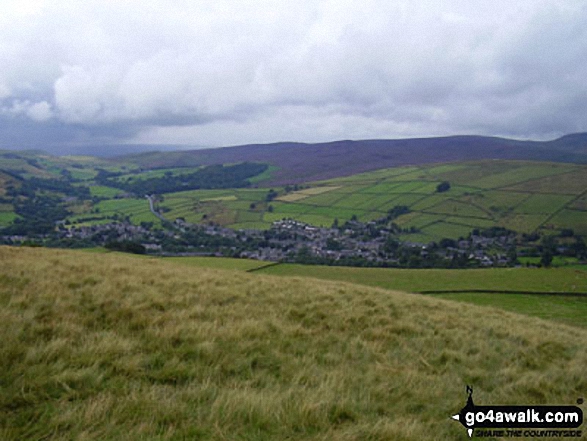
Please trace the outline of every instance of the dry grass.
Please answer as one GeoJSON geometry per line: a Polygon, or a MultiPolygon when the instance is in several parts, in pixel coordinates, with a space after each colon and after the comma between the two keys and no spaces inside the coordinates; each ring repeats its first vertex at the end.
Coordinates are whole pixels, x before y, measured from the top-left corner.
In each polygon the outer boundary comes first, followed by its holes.
{"type": "Polygon", "coordinates": [[[341,186],[323,186],[321,187],[314,187],[301,190],[292,193],[286,194],[276,198],[275,200],[280,201],[289,202],[293,202],[305,199],[311,196],[322,194],[331,191],[336,190],[341,188],[341,186]]]}
{"type": "Polygon", "coordinates": [[[587,392],[585,330],[470,305],[342,283],[244,274],[236,272],[185,267],[159,261],[41,249],[0,248],[0,439],[101,440],[177,439],[440,440],[465,439],[463,427],[448,418],[464,404],[464,384],[473,384],[478,404],[572,403],[587,392]]]}

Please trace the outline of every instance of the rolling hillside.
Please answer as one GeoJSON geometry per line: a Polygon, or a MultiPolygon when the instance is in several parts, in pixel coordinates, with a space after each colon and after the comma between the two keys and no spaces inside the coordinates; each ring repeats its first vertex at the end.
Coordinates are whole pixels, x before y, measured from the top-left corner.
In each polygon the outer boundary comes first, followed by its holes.
{"type": "Polygon", "coordinates": [[[521,141],[495,137],[467,136],[389,140],[349,140],[315,144],[293,143],[279,143],[263,145],[249,145],[224,148],[142,154],[125,156],[114,160],[135,163],[145,168],[160,167],[190,166],[248,161],[267,163],[278,168],[269,184],[280,185],[340,177],[389,167],[459,161],[469,161],[485,159],[529,160],[587,164],[587,134],[573,134],[551,141],[521,141]]]}
{"type": "Polygon", "coordinates": [[[464,405],[466,384],[474,385],[476,402],[490,404],[572,404],[587,391],[585,374],[587,330],[491,309],[338,282],[249,275],[236,272],[186,267],[154,260],[140,260],[118,255],[95,255],[63,251],[1,247],[0,252],[0,340],[0,439],[75,439],[258,439],[433,440],[466,439],[463,428],[449,418],[464,405]]]}

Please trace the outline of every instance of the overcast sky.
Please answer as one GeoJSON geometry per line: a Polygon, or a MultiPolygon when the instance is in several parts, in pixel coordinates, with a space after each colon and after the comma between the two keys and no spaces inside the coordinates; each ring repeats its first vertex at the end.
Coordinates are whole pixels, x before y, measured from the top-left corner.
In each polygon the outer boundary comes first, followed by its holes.
{"type": "Polygon", "coordinates": [[[587,3],[583,0],[420,0],[327,0],[176,0],[172,1],[118,0],[2,0],[0,23],[0,147],[117,143],[179,144],[213,146],[284,141],[316,142],[342,139],[391,138],[461,134],[475,134],[544,139],[587,130],[587,3]]]}

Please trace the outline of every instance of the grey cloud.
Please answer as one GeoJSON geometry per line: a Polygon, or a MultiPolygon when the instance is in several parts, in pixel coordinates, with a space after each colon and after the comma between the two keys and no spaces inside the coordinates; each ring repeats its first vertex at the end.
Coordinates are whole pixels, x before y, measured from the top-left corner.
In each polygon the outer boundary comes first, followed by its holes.
{"type": "MultiPolygon", "coordinates": [[[[204,4],[193,2],[130,1],[106,4],[96,0],[84,2],[46,0],[24,12],[11,2],[5,18],[0,20],[0,62],[7,68],[0,72],[0,113],[14,143],[26,117],[30,133],[48,131],[53,142],[165,142],[216,145],[286,140],[307,141],[359,137],[392,137],[468,133],[543,137],[587,129],[585,74],[587,70],[587,7],[579,0],[537,0],[477,2],[454,0],[445,2],[323,1],[280,2],[264,0],[245,2],[221,0],[204,4]]],[[[23,142],[33,142],[34,136],[23,134],[23,142]]]]}

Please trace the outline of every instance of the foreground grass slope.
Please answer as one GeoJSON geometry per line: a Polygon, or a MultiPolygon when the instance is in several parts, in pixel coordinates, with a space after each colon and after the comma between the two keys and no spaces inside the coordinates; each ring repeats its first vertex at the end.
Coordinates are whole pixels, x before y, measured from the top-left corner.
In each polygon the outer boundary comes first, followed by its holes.
{"type": "MultiPolygon", "coordinates": [[[[433,294],[436,296],[457,301],[489,306],[587,328],[587,296],[574,297],[559,295],[525,295],[524,292],[551,293],[561,292],[576,293],[587,293],[587,268],[502,268],[459,270],[443,269],[416,269],[360,268],[316,266],[289,264],[281,264],[260,268],[255,274],[269,274],[289,277],[298,276],[355,283],[359,284],[409,292],[445,291],[445,294],[433,294]],[[483,293],[463,293],[467,290],[502,290],[512,292],[509,294],[483,293]]],[[[200,264],[206,265],[209,263],[201,259],[200,264]]]]}
{"type": "MultiPolygon", "coordinates": [[[[189,266],[246,271],[254,271],[256,275],[276,275],[288,277],[308,277],[345,282],[407,292],[444,291],[443,294],[432,294],[437,297],[494,307],[514,312],[557,321],[563,323],[587,328],[587,296],[566,296],[552,293],[562,292],[575,293],[587,293],[587,266],[579,265],[555,268],[493,268],[464,270],[456,269],[415,269],[343,267],[289,264],[276,264],[272,262],[243,259],[208,257],[165,257],[164,262],[189,266]],[[510,294],[483,293],[467,293],[466,290],[506,290],[510,294]],[[552,295],[527,295],[523,293],[528,291],[552,295]]],[[[86,249],[85,252],[108,252],[103,249],[86,249]]],[[[131,255],[137,259],[158,258],[135,255],[131,255]]]]}
{"type": "Polygon", "coordinates": [[[464,429],[448,417],[464,405],[464,384],[474,385],[476,402],[491,404],[553,403],[572,404],[587,391],[585,330],[481,307],[343,283],[256,275],[176,265],[155,260],[41,249],[0,248],[0,439],[313,439],[357,439],[430,440],[465,439],[464,429]]]}

